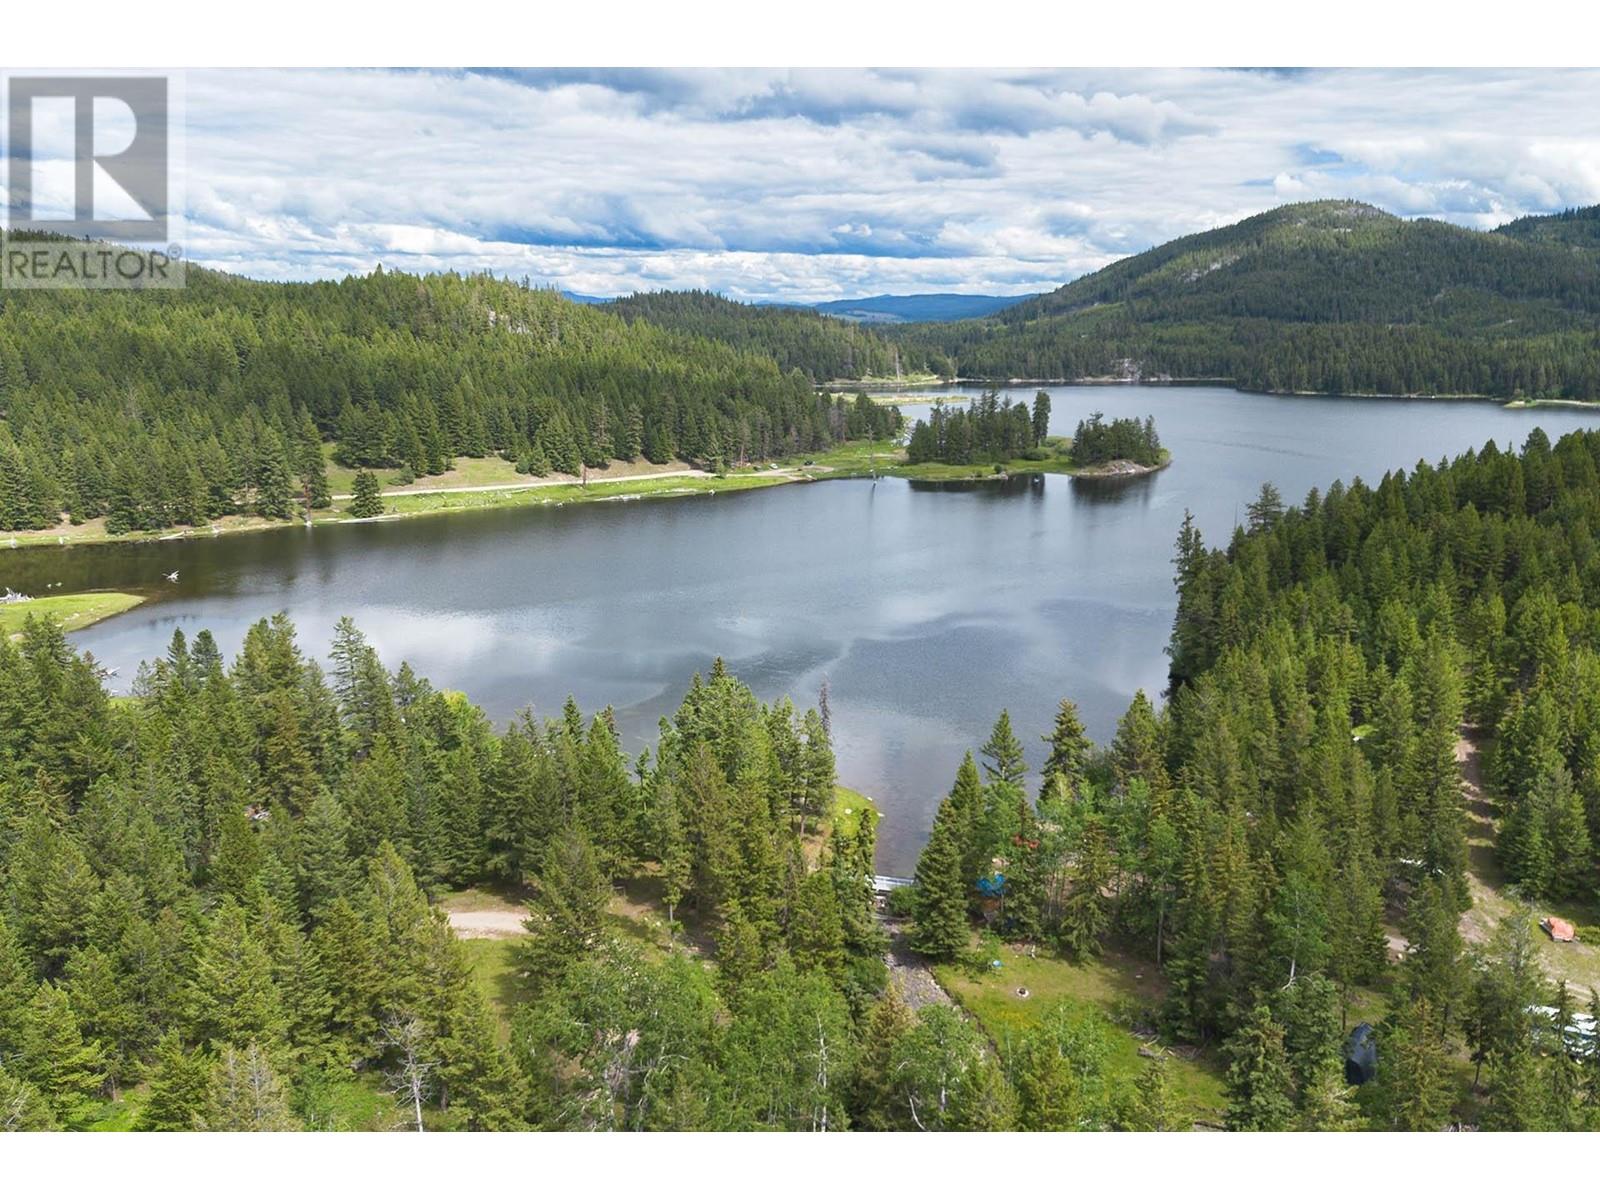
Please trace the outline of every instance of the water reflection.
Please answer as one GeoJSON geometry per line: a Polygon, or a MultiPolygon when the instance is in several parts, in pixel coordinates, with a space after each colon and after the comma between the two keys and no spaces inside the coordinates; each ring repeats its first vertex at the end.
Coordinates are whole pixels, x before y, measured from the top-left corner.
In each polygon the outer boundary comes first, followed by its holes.
{"type": "Polygon", "coordinates": [[[1139,475],[1113,476],[1069,476],[1072,493],[1078,502],[1087,505],[1123,504],[1133,502],[1149,503],[1155,492],[1159,472],[1139,475]]]}
{"type": "Polygon", "coordinates": [[[1047,476],[1043,473],[996,475],[987,478],[946,480],[911,479],[907,481],[912,492],[931,493],[952,493],[977,496],[987,499],[1006,499],[1040,495],[1044,491],[1047,476]]]}

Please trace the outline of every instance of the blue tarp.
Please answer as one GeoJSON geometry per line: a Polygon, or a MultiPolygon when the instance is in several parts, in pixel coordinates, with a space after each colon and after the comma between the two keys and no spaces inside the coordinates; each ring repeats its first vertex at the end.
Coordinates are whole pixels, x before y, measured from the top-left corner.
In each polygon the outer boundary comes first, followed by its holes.
{"type": "Polygon", "coordinates": [[[996,873],[992,876],[981,878],[976,881],[976,889],[983,895],[987,897],[999,897],[1004,894],[1005,878],[1003,874],[996,873]]]}

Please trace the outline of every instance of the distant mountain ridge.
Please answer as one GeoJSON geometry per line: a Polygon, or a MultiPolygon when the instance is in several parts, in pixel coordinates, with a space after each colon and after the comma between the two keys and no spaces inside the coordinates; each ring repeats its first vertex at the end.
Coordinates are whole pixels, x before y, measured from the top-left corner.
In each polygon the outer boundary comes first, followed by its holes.
{"type": "Polygon", "coordinates": [[[1249,388],[1286,391],[1600,398],[1600,208],[1515,221],[1490,233],[1432,220],[1405,220],[1365,203],[1343,199],[1282,206],[1226,227],[1176,239],[982,319],[896,328],[906,361],[919,361],[941,374],[994,379],[1221,378],[1249,388]]]}
{"type": "Polygon", "coordinates": [[[1600,250],[1600,205],[1549,214],[1523,217],[1501,226],[1497,232],[1524,240],[1545,244],[1557,244],[1590,250],[1600,250]]]}
{"type": "Polygon", "coordinates": [[[899,377],[902,372],[901,349],[878,328],[800,307],[743,304],[708,291],[690,291],[637,293],[608,303],[604,307],[631,322],[641,321],[680,334],[710,338],[739,350],[769,356],[785,371],[801,371],[817,385],[831,380],[899,377]]]}
{"type": "Polygon", "coordinates": [[[864,323],[892,324],[957,320],[987,316],[1000,310],[1033,298],[1033,294],[1006,296],[954,293],[926,293],[903,295],[886,294],[863,298],[821,302],[807,306],[822,313],[864,323]]]}

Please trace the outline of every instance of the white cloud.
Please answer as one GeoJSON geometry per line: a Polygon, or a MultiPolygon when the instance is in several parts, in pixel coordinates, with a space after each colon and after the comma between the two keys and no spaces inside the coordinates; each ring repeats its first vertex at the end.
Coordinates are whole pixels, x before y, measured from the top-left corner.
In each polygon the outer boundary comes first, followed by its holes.
{"type": "Polygon", "coordinates": [[[1052,286],[1128,253],[1292,199],[1351,195],[1400,212],[1485,228],[1526,212],[1600,202],[1600,72],[1314,72],[1294,75],[1164,70],[1039,72],[779,71],[597,72],[519,75],[442,72],[190,72],[187,81],[187,249],[194,259],[244,273],[275,278],[335,277],[383,263],[411,270],[488,270],[600,295],[652,287],[709,287],[746,299],[821,299],[890,290],[1030,291],[1052,286]]]}

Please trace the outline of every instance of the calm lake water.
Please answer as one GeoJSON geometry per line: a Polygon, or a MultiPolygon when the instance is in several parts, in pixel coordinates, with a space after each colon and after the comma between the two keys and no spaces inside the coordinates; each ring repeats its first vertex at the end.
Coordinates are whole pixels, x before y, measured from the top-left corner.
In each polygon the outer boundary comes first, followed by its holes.
{"type": "Polygon", "coordinates": [[[161,654],[175,629],[211,629],[230,654],[252,621],[283,609],[298,625],[302,647],[324,653],[336,619],[351,614],[392,667],[407,659],[438,686],[462,689],[498,719],[527,706],[551,716],[570,691],[586,711],[613,704],[632,752],[650,743],[659,718],[675,709],[691,675],[719,655],[765,699],[791,694],[803,708],[828,679],[841,780],[871,795],[884,808],[880,868],[909,875],[939,799],[966,749],[981,744],[1000,709],[1006,706],[1035,763],[1059,697],[1075,698],[1095,739],[1106,740],[1136,687],[1156,696],[1166,683],[1164,651],[1174,604],[1169,557],[1185,506],[1194,510],[1209,543],[1224,541],[1264,479],[1274,481],[1292,503],[1314,487],[1452,455],[1490,439],[1517,445],[1536,424],[1552,436],[1600,423],[1600,415],[1576,409],[1506,410],[1490,403],[1265,397],[1211,387],[1053,387],[1052,431],[1069,434],[1084,414],[1153,416],[1175,463],[1157,475],[1119,482],[1043,479],[944,487],[892,479],[835,481],[738,494],[466,513],[393,522],[151,544],[0,552],[0,586],[43,595],[46,586],[151,589],[157,598],[142,608],[73,636],[127,685],[141,660],[161,654]]]}

